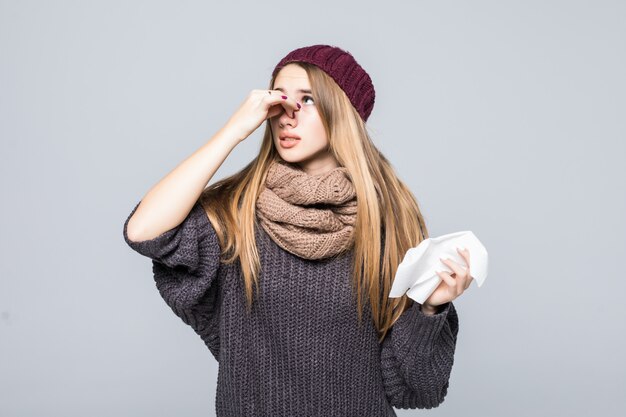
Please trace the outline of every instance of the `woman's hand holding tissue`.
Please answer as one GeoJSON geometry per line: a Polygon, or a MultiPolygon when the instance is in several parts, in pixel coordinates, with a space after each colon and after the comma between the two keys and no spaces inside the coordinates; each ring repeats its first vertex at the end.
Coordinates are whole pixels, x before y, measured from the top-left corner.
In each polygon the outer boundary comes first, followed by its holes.
{"type": "Polygon", "coordinates": [[[452,301],[462,294],[469,286],[474,278],[470,274],[470,261],[468,249],[460,250],[457,247],[457,251],[462,257],[466,261],[467,267],[458,264],[452,260],[440,258],[442,262],[455,272],[451,274],[445,271],[437,271],[437,273],[442,280],[432,294],[426,299],[422,305],[422,313],[429,315],[435,314],[438,306],[452,301]]]}
{"type": "Polygon", "coordinates": [[[487,275],[488,265],[488,254],[485,247],[471,231],[460,231],[422,240],[416,247],[408,249],[402,261],[398,266],[389,295],[390,298],[397,298],[406,295],[421,306],[421,310],[427,314],[435,314],[441,306],[455,299],[466,290],[472,281],[476,281],[477,286],[481,287],[487,275]],[[470,259],[473,272],[469,274],[470,259]],[[444,265],[443,272],[438,270],[444,265]]]}

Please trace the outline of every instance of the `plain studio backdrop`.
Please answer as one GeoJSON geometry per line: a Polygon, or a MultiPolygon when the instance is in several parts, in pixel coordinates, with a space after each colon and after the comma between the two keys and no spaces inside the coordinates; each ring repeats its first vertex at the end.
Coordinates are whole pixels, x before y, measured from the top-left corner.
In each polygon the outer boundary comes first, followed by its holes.
{"type": "MultiPolygon", "coordinates": [[[[407,2],[323,1],[298,2],[100,1],[0,1],[0,119],[2,188],[0,302],[0,416],[209,416],[215,413],[217,364],[199,337],[168,308],[154,285],[150,260],[131,250],[123,240],[122,226],[133,207],[153,185],[214,135],[252,89],[266,89],[272,68],[290,49],[324,42],[350,51],[373,78],[377,100],[368,124],[374,141],[418,199],[432,237],[471,229],[489,250],[489,275],[481,289],[474,284],[455,302],[461,324],[449,390],[444,403],[434,410],[397,410],[398,416],[555,416],[626,415],[624,337],[625,243],[626,179],[626,3],[618,1],[418,1],[407,2]]],[[[261,128],[234,150],[210,183],[242,169],[259,151],[261,128]]]]}

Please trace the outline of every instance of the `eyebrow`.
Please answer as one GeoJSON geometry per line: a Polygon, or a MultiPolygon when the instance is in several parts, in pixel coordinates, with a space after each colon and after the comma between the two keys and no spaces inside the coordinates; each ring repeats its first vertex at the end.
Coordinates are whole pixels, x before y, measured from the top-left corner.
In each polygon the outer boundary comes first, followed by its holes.
{"type": "MultiPolygon", "coordinates": [[[[310,94],[313,92],[309,89],[300,89],[296,91],[299,93],[306,93],[310,94]]],[[[286,93],[285,92],[284,88],[280,87],[276,87],[275,90],[278,90],[284,93],[286,93]]]]}

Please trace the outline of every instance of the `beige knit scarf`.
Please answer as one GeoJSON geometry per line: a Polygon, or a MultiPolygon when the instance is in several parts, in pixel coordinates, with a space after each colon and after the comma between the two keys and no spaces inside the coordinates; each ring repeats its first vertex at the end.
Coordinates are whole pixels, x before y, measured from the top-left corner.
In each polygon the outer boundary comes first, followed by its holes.
{"type": "Polygon", "coordinates": [[[356,221],[357,206],[355,189],[348,175],[347,168],[337,167],[326,173],[317,175],[310,175],[298,167],[278,159],[270,165],[265,184],[256,203],[257,215],[263,228],[274,241],[285,250],[306,259],[320,259],[333,256],[351,248],[354,242],[354,228],[356,221]]]}

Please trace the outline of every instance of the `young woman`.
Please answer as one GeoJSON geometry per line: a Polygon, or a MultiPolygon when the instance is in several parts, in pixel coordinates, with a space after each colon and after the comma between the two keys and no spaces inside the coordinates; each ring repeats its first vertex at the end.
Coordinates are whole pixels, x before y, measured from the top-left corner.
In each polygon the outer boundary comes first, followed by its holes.
{"type": "MultiPolygon", "coordinates": [[[[153,187],[131,212],[123,227],[124,238],[130,247],[153,260],[154,279],[161,295],[174,312],[200,336],[219,364],[216,405],[217,416],[395,416],[394,408],[433,408],[442,403],[448,389],[458,330],[458,317],[452,301],[466,290],[472,280],[469,270],[449,260],[442,260],[454,273],[439,273],[443,282],[422,305],[405,297],[388,298],[395,271],[407,251],[429,236],[415,198],[370,139],[365,124],[374,106],[375,92],[370,77],[349,52],[330,45],[314,45],[293,50],[275,66],[268,90],[253,90],[218,133],[153,187]],[[205,187],[233,148],[265,122],[265,130],[259,153],[241,172],[205,187]]],[[[461,252],[469,266],[469,253],[461,252]]]]}

